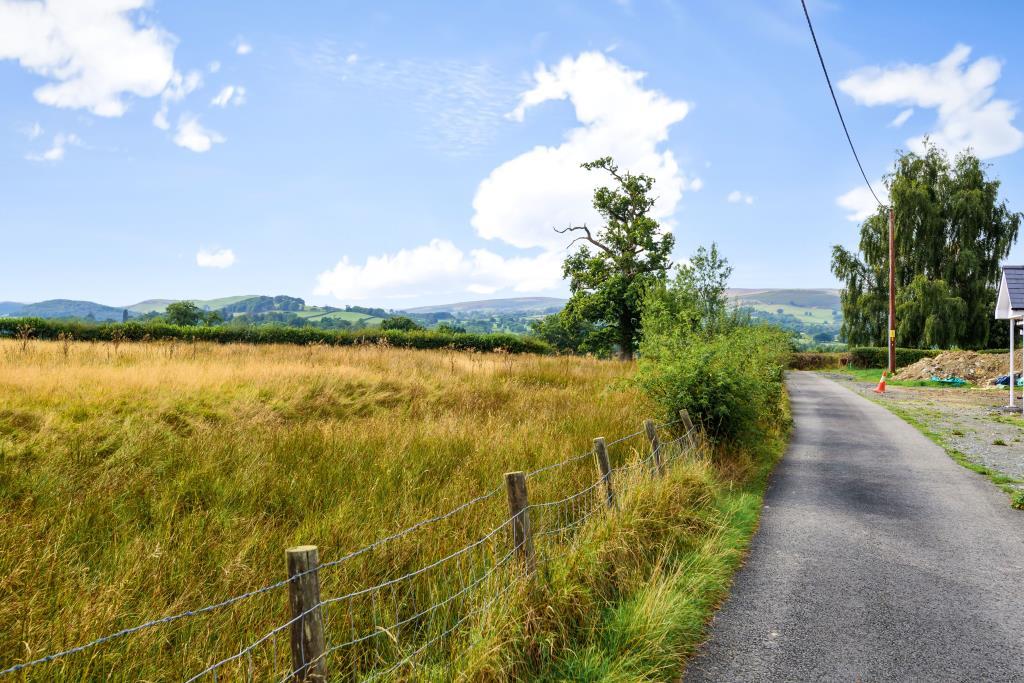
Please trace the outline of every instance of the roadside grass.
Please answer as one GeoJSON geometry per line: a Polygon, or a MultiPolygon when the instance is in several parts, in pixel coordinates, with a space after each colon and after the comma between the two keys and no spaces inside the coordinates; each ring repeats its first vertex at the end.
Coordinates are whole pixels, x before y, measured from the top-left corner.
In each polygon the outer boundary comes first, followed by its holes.
{"type": "MultiPolygon", "coordinates": [[[[635,365],[587,358],[411,350],[372,346],[52,342],[0,340],[0,669],[156,618],[216,602],[283,579],[283,548],[316,543],[324,563],[501,485],[504,471],[534,469],[589,450],[593,436],[617,437],[637,430],[655,411],[632,383],[635,365]]],[[[450,680],[452,668],[468,680],[667,680],[701,639],[712,609],[723,599],[756,524],[767,476],[785,446],[786,424],[771,427],[754,451],[721,450],[679,463],[663,480],[644,479],[623,493],[620,514],[593,516],[564,555],[553,559],[494,609],[466,622],[468,637],[424,653],[421,670],[398,672],[397,680],[450,680]]],[[[117,640],[33,671],[22,680],[182,680],[288,620],[287,599],[273,591],[213,612],[117,640]]],[[[322,594],[330,597],[400,575],[478,539],[508,513],[502,495],[393,544],[321,573],[322,594]]],[[[586,459],[558,471],[557,486],[535,491],[554,497],[592,485],[594,464],[586,459]]],[[[400,651],[398,637],[388,631],[364,659],[337,663],[366,671],[400,651]]],[[[287,658],[287,635],[253,655],[257,681],[287,658]]],[[[424,576],[422,598],[450,594],[458,575],[439,571],[424,576]]],[[[641,443],[612,450],[613,466],[620,467],[647,453],[641,443]]],[[[368,613],[354,618],[375,624],[380,605],[365,603],[368,613]]],[[[244,679],[246,661],[220,677],[244,679]]],[[[330,613],[327,630],[346,616],[330,613]]]]}
{"type": "MultiPolygon", "coordinates": [[[[969,383],[959,386],[943,384],[929,380],[900,380],[887,377],[886,381],[889,386],[924,387],[954,389],[969,389],[975,386],[969,383]]],[[[870,382],[878,382],[885,368],[858,369],[846,367],[848,368],[831,369],[826,372],[838,373],[851,376],[859,381],[870,382]]]]}
{"type": "MultiPolygon", "coordinates": [[[[567,645],[563,655],[552,659],[550,664],[526,680],[627,682],[643,680],[679,680],[681,664],[705,638],[708,618],[727,596],[734,573],[742,563],[751,538],[756,529],[770,472],[784,451],[787,431],[782,429],[768,435],[756,453],[739,456],[746,464],[723,478],[722,471],[699,462],[690,472],[682,471],[662,496],[681,489],[680,480],[703,481],[706,504],[696,515],[681,504],[664,506],[675,511],[683,532],[664,544],[647,571],[640,571],[624,582],[631,587],[616,601],[607,596],[594,624],[580,632],[583,637],[567,645]]],[[[635,522],[628,518],[612,518],[603,533],[618,534],[635,522]]],[[[602,576],[601,566],[577,566],[575,571],[602,576]]],[[[716,454],[716,458],[737,459],[737,455],[716,454]]],[[[642,505],[626,509],[642,511],[642,505]]]]}
{"type": "Polygon", "coordinates": [[[935,443],[944,449],[951,458],[963,467],[986,477],[1007,494],[1010,498],[1012,507],[1019,509],[1024,509],[1024,479],[1009,476],[973,461],[965,454],[949,445],[942,434],[934,430],[919,420],[914,413],[891,402],[876,401],[911,425],[935,443]]]}

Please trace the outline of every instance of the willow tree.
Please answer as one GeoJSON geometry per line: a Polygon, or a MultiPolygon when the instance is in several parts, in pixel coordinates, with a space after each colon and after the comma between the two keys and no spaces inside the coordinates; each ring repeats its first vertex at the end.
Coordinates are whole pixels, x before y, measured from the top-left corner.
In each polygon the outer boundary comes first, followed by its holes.
{"type": "MultiPolygon", "coordinates": [[[[926,140],[923,154],[901,153],[886,180],[896,222],[896,279],[900,309],[908,319],[903,325],[897,310],[898,344],[909,347],[954,346],[979,349],[988,343],[1001,265],[1018,237],[1022,214],[1010,211],[999,197],[1000,182],[986,176],[987,167],[969,151],[959,154],[952,163],[943,151],[926,140]]],[[[888,307],[888,211],[881,208],[861,224],[859,254],[834,245],[831,270],[845,284],[841,296],[844,320],[840,336],[851,344],[886,344],[888,307]]]]}
{"type": "Polygon", "coordinates": [[[593,197],[593,206],[606,224],[593,230],[586,225],[572,226],[556,231],[560,233],[582,233],[569,244],[585,243],[564,261],[563,273],[570,281],[571,298],[562,314],[571,323],[585,323],[592,326],[590,348],[618,346],[619,358],[632,359],[639,338],[643,300],[650,286],[665,279],[674,242],[672,235],[661,231],[658,222],[649,216],[656,199],[652,194],[654,179],[647,175],[621,172],[610,156],[581,165],[588,170],[604,170],[614,181],[614,187],[597,187],[593,197]]]}

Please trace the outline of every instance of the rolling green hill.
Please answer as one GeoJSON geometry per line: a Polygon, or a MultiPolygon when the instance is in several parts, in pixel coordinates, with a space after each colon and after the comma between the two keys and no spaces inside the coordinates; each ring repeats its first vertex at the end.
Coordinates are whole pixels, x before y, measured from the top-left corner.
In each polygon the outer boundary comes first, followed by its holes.
{"type": "MultiPolygon", "coordinates": [[[[142,314],[153,312],[162,313],[168,305],[182,299],[150,299],[125,307],[131,312],[142,314]]],[[[196,305],[205,310],[219,310],[227,306],[241,302],[253,298],[259,295],[241,295],[205,300],[193,300],[196,305]]]]}
{"type": "Polygon", "coordinates": [[[794,307],[836,310],[840,308],[839,290],[833,289],[731,289],[726,292],[732,299],[743,304],[786,305],[794,307]]]}
{"type": "Polygon", "coordinates": [[[92,318],[99,321],[121,321],[124,309],[95,303],[96,302],[61,299],[55,299],[25,305],[4,314],[8,316],[50,318],[92,318]]]}
{"type": "Polygon", "coordinates": [[[449,313],[531,313],[551,312],[559,310],[567,303],[566,299],[550,297],[519,297],[512,298],[472,301],[454,303],[405,309],[405,312],[414,314],[449,313]]]}

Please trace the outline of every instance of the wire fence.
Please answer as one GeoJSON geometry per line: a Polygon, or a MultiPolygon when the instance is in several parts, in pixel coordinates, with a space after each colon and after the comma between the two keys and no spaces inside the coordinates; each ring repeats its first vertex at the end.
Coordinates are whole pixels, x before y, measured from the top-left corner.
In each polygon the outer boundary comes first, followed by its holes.
{"type": "Polygon", "coordinates": [[[594,449],[532,471],[506,475],[506,484],[331,561],[319,563],[315,548],[293,549],[313,558],[310,564],[281,581],[205,606],[146,621],[74,647],[6,666],[0,673],[0,679],[17,675],[23,680],[68,680],[119,679],[138,657],[178,657],[182,660],[166,670],[188,672],[159,680],[212,681],[257,681],[390,680],[412,676],[424,679],[453,680],[460,661],[468,655],[495,611],[534,567],[568,553],[591,518],[613,509],[635,488],[700,447],[701,435],[684,412],[679,420],[658,425],[648,420],[645,429],[607,443],[596,438],[594,449]],[[476,524],[483,520],[486,531],[460,547],[430,560],[423,557],[424,548],[410,541],[417,532],[429,527],[458,528],[470,511],[476,524]],[[224,615],[213,628],[192,627],[193,619],[216,612],[224,615]],[[586,476],[587,460],[598,460],[598,476],[586,476]],[[233,606],[261,602],[244,617],[233,606]],[[512,480],[521,481],[521,500],[513,492],[512,480]],[[135,638],[147,641],[133,647],[125,644],[135,638]],[[382,579],[380,566],[389,568],[382,579]],[[278,623],[267,631],[265,623],[278,623]]]}

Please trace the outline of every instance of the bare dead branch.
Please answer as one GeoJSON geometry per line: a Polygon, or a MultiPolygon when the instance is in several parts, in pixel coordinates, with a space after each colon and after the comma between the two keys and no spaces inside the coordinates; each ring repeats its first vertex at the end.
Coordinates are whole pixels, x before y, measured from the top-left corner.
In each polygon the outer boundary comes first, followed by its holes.
{"type": "Polygon", "coordinates": [[[613,251],[607,246],[598,240],[594,238],[588,226],[584,225],[580,226],[569,226],[564,229],[553,228],[557,233],[562,234],[577,231],[581,231],[586,234],[576,238],[566,247],[569,248],[578,241],[586,241],[600,249],[609,255],[614,256],[613,251]]]}

